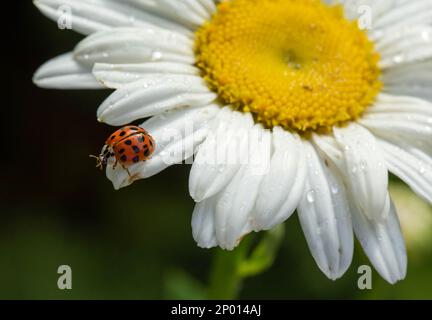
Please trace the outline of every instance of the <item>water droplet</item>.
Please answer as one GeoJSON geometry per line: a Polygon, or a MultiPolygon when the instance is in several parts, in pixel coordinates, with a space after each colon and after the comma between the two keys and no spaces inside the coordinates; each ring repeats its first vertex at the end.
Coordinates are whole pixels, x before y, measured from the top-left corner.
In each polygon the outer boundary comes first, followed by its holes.
{"type": "Polygon", "coordinates": [[[362,171],[366,171],[368,165],[366,161],[364,160],[363,159],[360,163],[360,168],[362,171]]]}
{"type": "Polygon", "coordinates": [[[89,54],[85,54],[84,57],[85,60],[89,60],[90,56],[89,54]]]}
{"type": "Polygon", "coordinates": [[[393,57],[393,62],[397,64],[399,64],[403,62],[404,62],[404,55],[402,54],[398,54],[393,57]]]}
{"type": "Polygon", "coordinates": [[[424,174],[426,173],[426,169],[423,163],[420,163],[419,170],[420,174],[424,174]]]}
{"type": "Polygon", "coordinates": [[[315,190],[312,190],[308,191],[308,192],[306,196],[307,201],[310,203],[314,203],[315,201],[315,190]]]}
{"type": "Polygon", "coordinates": [[[426,42],[429,42],[431,39],[431,35],[429,31],[430,30],[424,30],[421,35],[422,39],[426,42]]]}
{"type": "Polygon", "coordinates": [[[358,171],[358,167],[357,166],[353,166],[352,171],[353,174],[356,174],[358,171]]]}
{"type": "Polygon", "coordinates": [[[153,61],[157,61],[162,59],[163,54],[159,51],[156,51],[152,53],[151,60],[153,61]]]}
{"type": "Polygon", "coordinates": [[[339,187],[336,185],[332,185],[331,187],[331,191],[333,195],[335,195],[339,193],[339,187]]]}

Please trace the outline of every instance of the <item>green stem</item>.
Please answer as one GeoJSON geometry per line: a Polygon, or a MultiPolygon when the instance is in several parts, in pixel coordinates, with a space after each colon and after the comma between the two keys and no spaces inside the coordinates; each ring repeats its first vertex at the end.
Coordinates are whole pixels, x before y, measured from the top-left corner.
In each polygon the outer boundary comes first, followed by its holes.
{"type": "Polygon", "coordinates": [[[239,272],[239,266],[247,256],[248,251],[250,244],[250,240],[251,236],[249,236],[243,240],[241,245],[233,251],[224,251],[218,248],[214,258],[213,265],[210,277],[210,283],[208,291],[208,298],[214,300],[227,300],[236,299],[244,279],[239,272]]]}
{"type": "Polygon", "coordinates": [[[219,299],[223,300],[236,299],[244,279],[248,277],[256,276],[267,270],[272,266],[284,235],[284,226],[280,225],[272,230],[262,234],[258,243],[252,248],[253,240],[255,236],[251,234],[244,238],[242,242],[238,248],[230,252],[217,249],[210,278],[210,284],[207,293],[209,299],[219,299]]]}

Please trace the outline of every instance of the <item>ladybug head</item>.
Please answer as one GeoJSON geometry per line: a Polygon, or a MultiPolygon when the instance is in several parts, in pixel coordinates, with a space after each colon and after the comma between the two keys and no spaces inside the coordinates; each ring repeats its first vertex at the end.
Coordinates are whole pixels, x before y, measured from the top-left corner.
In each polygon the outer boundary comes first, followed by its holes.
{"type": "Polygon", "coordinates": [[[102,150],[99,156],[90,155],[90,157],[96,159],[97,162],[96,167],[101,169],[99,170],[103,170],[104,166],[106,166],[111,155],[112,154],[109,147],[106,145],[105,145],[102,150]]]}

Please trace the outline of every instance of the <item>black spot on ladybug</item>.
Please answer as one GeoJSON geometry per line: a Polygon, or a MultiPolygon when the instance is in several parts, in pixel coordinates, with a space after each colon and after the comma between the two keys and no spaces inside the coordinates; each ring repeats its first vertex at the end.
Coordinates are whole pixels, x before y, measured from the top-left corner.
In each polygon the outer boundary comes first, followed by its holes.
{"type": "Polygon", "coordinates": [[[152,139],[149,139],[149,143],[152,148],[154,145],[152,139]]]}
{"type": "Polygon", "coordinates": [[[140,151],[140,149],[136,146],[134,146],[132,147],[135,153],[139,153],[140,151]]]}
{"type": "Polygon", "coordinates": [[[132,126],[128,129],[135,131],[139,130],[139,128],[135,126],[132,126]]]}
{"type": "Polygon", "coordinates": [[[116,136],[115,135],[111,136],[110,140],[111,139],[112,140],[114,140],[116,136]]]}
{"type": "Polygon", "coordinates": [[[140,162],[139,161],[139,157],[137,156],[133,158],[133,162],[136,163],[140,162]]]}
{"type": "Polygon", "coordinates": [[[120,134],[121,137],[125,136],[126,134],[125,130],[124,132],[123,130],[120,134]]]}
{"type": "Polygon", "coordinates": [[[144,138],[143,136],[140,136],[138,139],[139,142],[142,143],[143,143],[145,139],[144,138]]]}
{"type": "Polygon", "coordinates": [[[125,152],[125,149],[123,148],[119,150],[119,153],[122,154],[125,152]]]}
{"type": "Polygon", "coordinates": [[[150,155],[150,151],[151,150],[147,149],[144,151],[144,155],[145,157],[149,157],[150,155]]]}
{"type": "Polygon", "coordinates": [[[126,162],[127,161],[127,157],[128,156],[124,155],[119,159],[123,162],[126,162]]]}
{"type": "Polygon", "coordinates": [[[132,146],[132,141],[131,140],[127,140],[126,139],[125,144],[130,146],[131,144],[132,146]]]}

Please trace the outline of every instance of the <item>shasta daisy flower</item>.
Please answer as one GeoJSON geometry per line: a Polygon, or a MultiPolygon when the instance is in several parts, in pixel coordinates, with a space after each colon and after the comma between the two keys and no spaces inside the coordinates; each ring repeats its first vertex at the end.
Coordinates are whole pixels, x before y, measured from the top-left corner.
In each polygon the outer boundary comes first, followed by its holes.
{"type": "Polygon", "coordinates": [[[218,246],[231,251],[245,234],[273,228],[286,220],[297,211],[308,245],[320,269],[331,279],[340,278],[351,264],[355,234],[376,270],[391,284],[405,278],[407,261],[405,246],[395,208],[388,192],[388,171],[400,177],[423,199],[432,202],[432,97],[430,87],[432,80],[432,2],[428,0],[357,0],[337,1],[301,0],[175,0],[36,0],[35,4],[48,17],[58,20],[62,12],[57,9],[63,5],[70,7],[72,28],[88,36],[71,52],[49,61],[37,71],[34,80],[40,87],[69,89],[84,88],[113,88],[117,90],[98,108],[98,120],[117,127],[144,118],[150,118],[143,125],[158,143],[153,159],[130,167],[131,176],[121,167],[108,167],[107,174],[117,188],[126,187],[136,180],[154,175],[171,165],[195,156],[190,177],[190,194],[197,203],[192,218],[193,235],[199,246],[207,248],[218,246]],[[360,30],[357,23],[359,8],[370,8],[371,29],[367,31],[360,30]]]}

